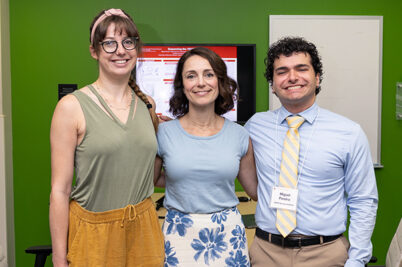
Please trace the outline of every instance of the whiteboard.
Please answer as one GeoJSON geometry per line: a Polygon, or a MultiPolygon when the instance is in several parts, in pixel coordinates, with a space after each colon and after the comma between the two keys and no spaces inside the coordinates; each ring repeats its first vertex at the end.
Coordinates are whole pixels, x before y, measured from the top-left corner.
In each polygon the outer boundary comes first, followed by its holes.
{"type": "MultiPolygon", "coordinates": [[[[382,34],[383,20],[382,16],[339,16],[269,15],[269,38],[270,44],[285,36],[300,36],[315,44],[322,58],[324,74],[320,93],[317,95],[316,102],[322,107],[342,115],[360,124],[367,136],[369,141],[374,167],[382,167],[380,159],[381,139],[381,100],[382,78],[382,34]]],[[[270,88],[269,99],[269,106],[271,110],[279,108],[281,104],[270,88]]]]}

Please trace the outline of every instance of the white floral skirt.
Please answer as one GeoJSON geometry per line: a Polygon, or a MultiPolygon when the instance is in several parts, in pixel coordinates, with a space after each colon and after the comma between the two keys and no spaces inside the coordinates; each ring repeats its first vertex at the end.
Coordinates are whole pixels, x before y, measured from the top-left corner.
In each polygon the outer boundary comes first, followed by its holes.
{"type": "Polygon", "coordinates": [[[250,266],[245,228],[240,214],[237,208],[233,207],[219,212],[208,214],[188,214],[173,210],[168,210],[162,229],[165,237],[165,262],[164,267],[212,266],[221,267],[228,266],[245,267],[250,266]]]}

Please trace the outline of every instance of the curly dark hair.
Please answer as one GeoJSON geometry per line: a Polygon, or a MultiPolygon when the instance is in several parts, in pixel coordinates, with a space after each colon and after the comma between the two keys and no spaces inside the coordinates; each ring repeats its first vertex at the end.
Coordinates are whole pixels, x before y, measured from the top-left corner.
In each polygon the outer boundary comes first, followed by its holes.
{"type": "Polygon", "coordinates": [[[218,79],[219,94],[215,102],[215,114],[221,115],[231,110],[234,106],[234,101],[237,97],[236,91],[238,88],[236,81],[227,76],[227,68],[225,62],[213,51],[204,47],[196,47],[184,53],[181,57],[178,63],[174,80],[174,93],[170,100],[170,111],[174,116],[181,117],[188,113],[189,109],[189,102],[183,91],[184,88],[183,83],[183,77],[182,75],[184,64],[191,56],[197,55],[208,60],[218,79]]]}
{"type": "Polygon", "coordinates": [[[293,53],[297,53],[302,52],[310,55],[311,59],[311,63],[316,75],[319,74],[320,85],[316,87],[315,93],[316,95],[320,92],[321,88],[321,83],[323,76],[323,67],[320,56],[315,45],[311,43],[300,37],[284,37],[279,40],[271,45],[268,52],[267,57],[265,60],[266,69],[265,76],[268,82],[272,85],[273,79],[274,63],[275,59],[278,59],[281,55],[288,56],[292,55],[293,53]]]}

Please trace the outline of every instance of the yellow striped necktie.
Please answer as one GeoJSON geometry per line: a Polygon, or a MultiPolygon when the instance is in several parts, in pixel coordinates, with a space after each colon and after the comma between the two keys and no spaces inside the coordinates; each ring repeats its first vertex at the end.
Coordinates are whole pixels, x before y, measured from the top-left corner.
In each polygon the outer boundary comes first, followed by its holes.
{"type": "MultiPolygon", "coordinates": [[[[286,118],[289,128],[286,135],[284,142],[282,154],[281,168],[280,173],[278,186],[288,188],[296,189],[297,187],[298,172],[299,152],[299,136],[298,129],[302,124],[306,120],[300,116],[291,116],[286,118]]],[[[277,212],[276,226],[280,233],[285,237],[296,227],[296,211],[293,211],[285,209],[279,209],[278,207],[277,212]]]]}

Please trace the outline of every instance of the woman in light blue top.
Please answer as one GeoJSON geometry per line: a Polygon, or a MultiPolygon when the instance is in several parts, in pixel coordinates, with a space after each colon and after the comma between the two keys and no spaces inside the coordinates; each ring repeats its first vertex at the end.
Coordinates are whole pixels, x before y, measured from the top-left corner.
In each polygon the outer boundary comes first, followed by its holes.
{"type": "Polygon", "coordinates": [[[238,199],[235,193],[235,180],[237,176],[246,193],[256,201],[257,180],[252,145],[247,132],[243,127],[220,116],[233,108],[235,93],[238,87],[235,81],[227,76],[226,65],[216,53],[206,48],[199,47],[186,52],[179,60],[174,83],[174,94],[170,100],[170,110],[177,119],[161,124],[158,133],[158,156],[155,163],[155,186],[166,187],[165,200],[164,204],[168,211],[163,227],[165,239],[165,266],[190,266],[194,264],[209,266],[250,266],[244,225],[237,207],[238,199]],[[162,165],[165,173],[160,174],[162,165]]]}

